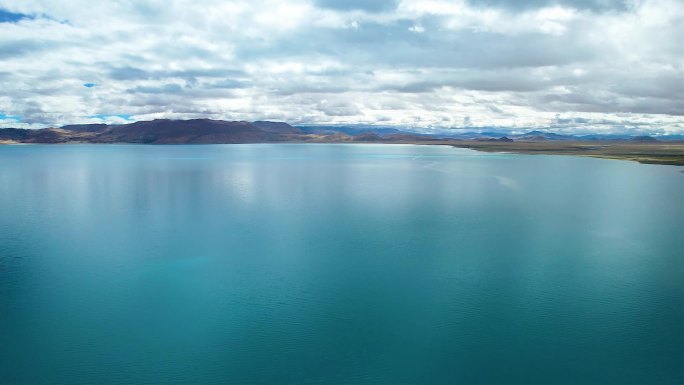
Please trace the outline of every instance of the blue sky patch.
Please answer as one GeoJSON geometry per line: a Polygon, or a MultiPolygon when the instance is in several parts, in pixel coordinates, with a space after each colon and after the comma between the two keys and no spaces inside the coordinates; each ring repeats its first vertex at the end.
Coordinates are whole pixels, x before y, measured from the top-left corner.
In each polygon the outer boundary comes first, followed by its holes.
{"type": "Polygon", "coordinates": [[[87,88],[92,88],[96,86],[96,84],[92,83],[84,83],[83,86],[87,88]]]}
{"type": "Polygon", "coordinates": [[[23,119],[22,118],[21,116],[13,115],[7,115],[3,113],[0,113],[0,120],[13,120],[17,122],[19,122],[23,119]]]}
{"type": "Polygon", "coordinates": [[[128,114],[94,114],[96,115],[91,115],[87,117],[91,118],[103,120],[107,120],[108,118],[117,117],[127,120],[132,120],[132,115],[128,114]]]}
{"type": "Polygon", "coordinates": [[[19,13],[15,13],[0,9],[0,23],[12,23],[17,22],[24,19],[32,19],[33,17],[29,15],[19,13]]]}

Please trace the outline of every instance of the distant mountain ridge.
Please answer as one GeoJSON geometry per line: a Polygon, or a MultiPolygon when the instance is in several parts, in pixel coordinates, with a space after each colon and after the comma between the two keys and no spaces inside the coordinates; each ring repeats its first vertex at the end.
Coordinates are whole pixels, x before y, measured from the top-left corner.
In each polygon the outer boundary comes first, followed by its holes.
{"type": "Polygon", "coordinates": [[[105,130],[98,133],[95,140],[101,142],[117,142],[155,144],[174,144],[231,143],[248,143],[286,140],[284,131],[282,134],[261,129],[252,123],[239,121],[225,121],[205,119],[181,120],[173,120],[159,119],[151,121],[141,121],[129,124],[114,126],[108,126],[105,130]]]}
{"type": "Polygon", "coordinates": [[[684,140],[684,134],[674,135],[649,136],[641,134],[632,135],[626,134],[582,134],[576,135],[555,133],[548,130],[535,129],[527,132],[518,134],[502,131],[478,131],[452,130],[444,129],[429,133],[420,133],[410,130],[403,130],[392,127],[361,124],[353,125],[303,125],[298,127],[305,132],[325,134],[340,133],[351,135],[357,135],[365,133],[373,133],[383,138],[394,135],[408,134],[430,139],[469,140],[510,139],[516,141],[631,141],[635,140],[644,141],[658,140],[663,141],[679,141],[684,140]]]}
{"type": "MultiPolygon", "coordinates": [[[[382,141],[389,137],[381,138],[370,132],[366,131],[353,135],[342,132],[308,132],[284,122],[260,121],[250,122],[203,119],[177,120],[158,119],[149,121],[140,121],[132,123],[116,125],[98,124],[67,125],[59,128],[31,129],[22,129],[12,128],[0,129],[0,143],[126,143],[149,144],[209,144],[295,142],[329,142],[382,141]]],[[[390,139],[394,141],[409,141],[422,140],[420,136],[396,130],[396,136],[390,139]]]]}
{"type": "Polygon", "coordinates": [[[520,134],[491,131],[475,132],[452,132],[418,133],[391,127],[364,125],[293,126],[285,122],[259,121],[252,122],[203,119],[177,120],[157,119],[117,125],[97,124],[81,124],[35,130],[12,128],[0,129],[0,143],[67,143],[71,142],[104,143],[178,144],[246,143],[291,142],[407,142],[448,140],[453,141],[513,141],[534,142],[557,141],[628,141],[651,142],[659,140],[683,140],[684,136],[678,135],[663,137],[616,135],[567,135],[539,130],[534,130],[520,134]]]}
{"type": "Polygon", "coordinates": [[[38,130],[14,129],[0,129],[0,140],[30,143],[60,143],[69,142],[114,143],[169,144],[247,143],[290,141],[300,134],[299,130],[286,123],[274,122],[260,122],[228,121],[205,119],[177,120],[157,119],[150,121],[142,121],[126,124],[117,125],[95,124],[69,125],[58,128],[49,128],[38,130]]]}

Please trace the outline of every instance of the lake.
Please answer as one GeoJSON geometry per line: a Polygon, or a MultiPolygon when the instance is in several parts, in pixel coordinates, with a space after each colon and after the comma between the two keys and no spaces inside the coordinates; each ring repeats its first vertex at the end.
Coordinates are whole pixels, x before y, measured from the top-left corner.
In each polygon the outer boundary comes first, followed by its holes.
{"type": "Polygon", "coordinates": [[[250,145],[147,146],[137,145],[46,145],[0,146],[0,384],[225,384],[229,383],[404,384],[672,384],[684,382],[684,175],[678,167],[579,157],[483,153],[444,146],[312,144],[256,144],[250,145]]]}

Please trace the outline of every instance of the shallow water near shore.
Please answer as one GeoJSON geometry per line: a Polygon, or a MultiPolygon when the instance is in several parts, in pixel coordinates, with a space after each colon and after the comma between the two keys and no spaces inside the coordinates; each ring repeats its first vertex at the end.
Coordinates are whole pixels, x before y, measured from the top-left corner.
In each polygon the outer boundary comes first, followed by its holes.
{"type": "Polygon", "coordinates": [[[146,146],[140,145],[56,145],[0,146],[0,384],[180,384],[270,383],[562,384],[674,384],[684,382],[684,176],[677,167],[581,157],[492,154],[444,146],[309,144],[257,144],[253,145],[146,146]]]}

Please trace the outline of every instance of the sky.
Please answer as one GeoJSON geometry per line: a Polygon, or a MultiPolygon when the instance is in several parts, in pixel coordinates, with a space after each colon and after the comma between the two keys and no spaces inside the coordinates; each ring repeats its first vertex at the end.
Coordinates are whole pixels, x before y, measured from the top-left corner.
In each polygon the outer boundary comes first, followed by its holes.
{"type": "Polygon", "coordinates": [[[423,132],[446,129],[467,130],[498,128],[513,130],[546,129],[562,133],[617,133],[684,134],[684,2],[673,0],[275,0],[256,1],[197,0],[105,1],[79,0],[0,0],[0,127],[40,128],[82,123],[121,123],[159,118],[287,121],[292,124],[369,124],[406,127],[423,132]]]}

